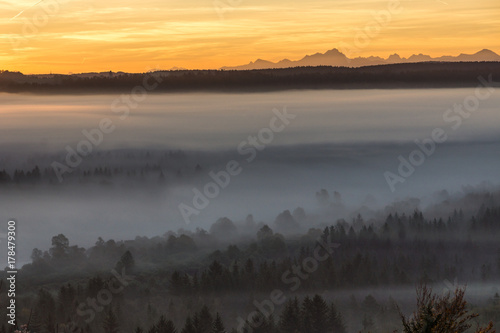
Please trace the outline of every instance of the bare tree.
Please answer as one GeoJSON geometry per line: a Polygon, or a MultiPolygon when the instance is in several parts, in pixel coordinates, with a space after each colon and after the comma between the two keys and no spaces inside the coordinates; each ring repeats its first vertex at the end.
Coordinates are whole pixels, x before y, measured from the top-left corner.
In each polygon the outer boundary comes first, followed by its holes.
{"type": "MultiPolygon", "coordinates": [[[[424,285],[417,288],[417,309],[413,316],[409,317],[404,316],[400,310],[400,315],[402,320],[405,333],[461,333],[465,332],[472,327],[472,322],[474,318],[478,317],[478,314],[470,313],[467,309],[467,303],[464,298],[465,292],[465,288],[457,288],[453,294],[450,292],[443,296],[434,295],[431,289],[424,285]]],[[[487,327],[477,327],[474,333],[496,333],[491,321],[487,327]]]]}

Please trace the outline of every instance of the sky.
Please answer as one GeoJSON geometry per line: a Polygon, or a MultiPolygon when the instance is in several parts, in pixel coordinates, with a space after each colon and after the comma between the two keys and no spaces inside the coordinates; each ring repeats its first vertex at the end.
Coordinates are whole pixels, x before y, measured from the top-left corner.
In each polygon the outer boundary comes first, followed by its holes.
{"type": "Polygon", "coordinates": [[[500,53],[500,0],[386,0],[313,0],[309,1],[287,0],[106,0],[0,0],[0,70],[20,71],[26,74],[51,73],[70,73],[110,71],[143,72],[153,69],[169,69],[175,67],[194,69],[210,69],[245,64],[258,58],[275,61],[287,58],[295,61],[306,55],[337,48],[352,57],[372,55],[386,57],[395,52],[404,57],[420,53],[436,56],[476,52],[486,48],[500,53]]]}

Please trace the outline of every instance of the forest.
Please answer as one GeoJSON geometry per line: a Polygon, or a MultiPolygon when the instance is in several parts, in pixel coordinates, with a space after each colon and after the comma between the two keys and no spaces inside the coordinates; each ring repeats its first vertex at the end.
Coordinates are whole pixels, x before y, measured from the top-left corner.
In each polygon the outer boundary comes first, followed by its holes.
{"type": "MultiPolygon", "coordinates": [[[[98,239],[92,247],[84,248],[74,244],[63,234],[54,235],[47,250],[33,249],[30,263],[23,266],[18,275],[18,329],[27,332],[222,332],[415,332],[429,332],[417,326],[427,319],[429,325],[465,325],[461,328],[435,330],[431,332],[464,332],[472,326],[479,332],[494,332],[489,322],[496,326],[500,323],[500,295],[494,287],[482,298],[474,298],[474,302],[466,302],[467,293],[476,282],[494,286],[500,279],[500,247],[498,242],[500,231],[500,207],[497,203],[498,193],[475,193],[461,199],[476,203],[473,215],[460,209],[459,201],[446,203],[448,207],[457,206],[441,217],[426,218],[422,211],[389,213],[384,219],[364,219],[360,214],[347,221],[342,219],[301,232],[298,226],[309,217],[303,209],[281,212],[272,223],[256,222],[250,214],[242,224],[224,217],[214,222],[209,229],[168,231],[163,235],[149,238],[138,236],[132,240],[98,239]],[[298,230],[283,234],[274,230],[298,230]],[[470,318],[462,321],[467,311],[471,311],[470,318]],[[408,316],[417,305],[418,310],[414,316],[408,316]],[[434,294],[425,286],[435,286],[434,294]],[[426,317],[417,321],[418,315],[426,317]]],[[[318,200],[329,200],[328,191],[322,190],[316,194],[318,200]]],[[[1,331],[10,332],[14,329],[4,320],[1,331]]],[[[6,306],[6,298],[2,297],[0,306],[6,306]]]]}
{"type": "MultiPolygon", "coordinates": [[[[414,88],[462,87],[474,87],[479,84],[478,77],[500,77],[500,62],[425,62],[369,66],[356,68],[323,66],[315,67],[301,67],[278,69],[248,70],[243,71],[233,70],[151,70],[146,73],[103,72],[105,73],[25,75],[19,72],[0,71],[0,91],[7,92],[60,93],[101,93],[128,92],[135,87],[146,85],[152,87],[151,91],[164,92],[207,91],[235,92],[256,91],[270,91],[296,89],[333,89],[414,88]]],[[[498,82],[491,81],[489,86],[498,86],[498,82]]]]}

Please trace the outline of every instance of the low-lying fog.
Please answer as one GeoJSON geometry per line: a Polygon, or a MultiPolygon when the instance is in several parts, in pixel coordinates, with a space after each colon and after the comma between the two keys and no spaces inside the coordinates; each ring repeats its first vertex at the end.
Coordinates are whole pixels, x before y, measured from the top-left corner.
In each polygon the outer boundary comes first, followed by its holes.
{"type": "Polygon", "coordinates": [[[198,149],[234,148],[249,135],[270,124],[273,107],[281,110],[286,107],[288,112],[297,116],[285,130],[275,137],[272,145],[283,145],[317,143],[392,142],[404,142],[429,137],[436,126],[445,128],[451,141],[499,140],[498,126],[500,118],[498,107],[500,99],[499,89],[491,88],[493,92],[487,100],[479,100],[478,110],[462,121],[460,127],[452,130],[451,125],[456,125],[458,112],[446,114],[447,121],[443,119],[448,109],[463,103],[468,96],[474,96],[475,89],[359,90],[321,90],[239,94],[203,93],[168,94],[127,97],[123,95],[61,96],[42,96],[7,94],[0,94],[2,122],[0,126],[0,141],[3,146],[10,144],[27,143],[34,149],[63,149],[68,142],[76,142],[83,138],[81,131],[97,127],[101,119],[109,117],[118,128],[105,139],[103,146],[109,147],[136,146],[142,148],[153,146],[198,149]],[[120,119],[126,113],[127,117],[120,119]]]}
{"type": "Polygon", "coordinates": [[[371,214],[394,202],[404,201],[409,212],[469,191],[470,187],[487,190],[500,185],[500,136],[498,130],[500,123],[500,89],[493,89],[490,98],[480,100],[477,110],[468,112],[474,89],[417,89],[412,90],[317,90],[243,94],[197,93],[148,95],[141,102],[116,95],[76,96],[49,96],[1,94],[0,167],[13,177],[15,169],[32,170],[37,164],[43,172],[55,161],[65,164],[67,144],[75,150],[82,140],[88,140],[81,131],[97,129],[106,117],[109,133],[102,133],[102,144],[92,146],[93,154],[84,157],[74,172],[66,174],[63,182],[42,182],[34,184],[0,184],[0,209],[3,221],[13,217],[18,220],[19,260],[27,261],[33,247],[48,249],[52,235],[64,233],[73,244],[92,245],[98,237],[120,239],[133,238],[137,235],[160,235],[169,230],[207,228],[217,219],[225,216],[236,222],[253,213],[255,220],[272,223],[279,213],[301,207],[310,215],[320,211],[315,193],[327,189],[332,197],[338,191],[345,209],[332,214],[331,219],[350,218],[353,211],[371,214]],[[232,176],[227,187],[189,218],[192,223],[186,224],[178,208],[181,203],[193,208],[193,187],[203,191],[206,184],[212,181],[208,172],[225,170],[230,159],[239,162],[239,174],[232,176]],[[106,179],[83,177],[82,173],[99,167],[122,168],[126,170],[106,179]],[[408,162],[413,151],[413,160],[417,165],[399,169],[400,155],[408,162]],[[427,142],[427,153],[415,143],[416,139],[427,142]],[[253,148],[248,135],[258,136],[253,148]],[[387,172],[391,172],[392,190],[386,179],[387,172]],[[440,143],[428,144],[433,134],[440,143]]]}

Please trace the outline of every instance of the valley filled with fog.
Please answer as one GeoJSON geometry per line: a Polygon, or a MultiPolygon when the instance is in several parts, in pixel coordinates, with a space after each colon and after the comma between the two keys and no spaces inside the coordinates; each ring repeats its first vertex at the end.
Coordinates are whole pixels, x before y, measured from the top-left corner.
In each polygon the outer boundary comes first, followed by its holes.
{"type": "MultiPolygon", "coordinates": [[[[77,325],[90,333],[115,314],[125,330],[161,327],[167,323],[188,331],[191,315],[200,326],[214,324],[216,310],[227,327],[242,332],[282,332],[295,325],[308,332],[307,313],[316,306],[324,312],[329,303],[328,332],[387,332],[400,328],[400,311],[408,315],[415,306],[415,285],[428,284],[441,296],[467,284],[467,299],[481,315],[481,323],[498,322],[500,253],[498,246],[500,191],[499,88],[455,89],[315,90],[257,93],[184,93],[133,95],[57,95],[1,94],[0,155],[0,210],[4,219],[17,220],[17,260],[19,266],[20,320],[33,320],[43,332],[77,325]],[[84,301],[97,296],[113,282],[114,269],[134,273],[129,286],[109,303],[109,313],[90,309],[84,301]],[[259,308],[275,288],[285,293],[286,303],[259,308]],[[254,327],[254,307],[265,315],[262,323],[254,327]],[[317,245],[325,243],[326,257],[318,258],[317,245]],[[302,273],[294,269],[296,262],[304,264],[302,273]],[[306,261],[317,265],[309,272],[306,261]]],[[[5,245],[0,254],[7,257],[5,245]]]]}
{"type": "Polygon", "coordinates": [[[360,213],[367,219],[385,214],[389,206],[401,206],[408,214],[416,209],[425,210],[434,204],[475,191],[490,190],[499,185],[500,166],[498,125],[500,121],[498,89],[491,88],[491,97],[480,101],[476,111],[459,113],[456,107],[474,95],[475,89],[355,90],[322,90],[237,94],[196,93],[147,95],[137,98],[114,95],[28,95],[2,94],[0,134],[1,165],[12,181],[0,185],[0,208],[4,216],[18,219],[21,240],[20,259],[27,261],[33,247],[43,245],[57,230],[81,245],[92,245],[99,236],[121,239],[162,234],[170,230],[208,228],[219,218],[226,217],[234,221],[244,221],[249,213],[258,221],[272,223],[281,212],[301,207],[308,214],[321,216],[324,212],[316,196],[321,189],[338,193],[341,205],[301,228],[305,230],[318,224],[343,218],[347,220],[360,213]],[[213,181],[209,172],[220,173],[231,159],[238,162],[240,172],[204,206],[186,220],[178,209],[181,203],[193,208],[194,188],[203,191],[205,185],[213,181]],[[431,154],[422,155],[424,159],[404,181],[387,184],[386,171],[398,176],[399,155],[408,161],[411,153],[420,147],[413,141],[428,141],[437,127],[447,140],[436,144],[431,154]],[[93,133],[104,119],[109,119],[111,131],[95,138],[90,151],[71,172],[62,172],[63,181],[54,176],[54,161],[66,166],[67,146],[75,152],[80,142],[90,140],[81,132],[93,133]],[[251,145],[249,135],[259,139],[259,131],[269,127],[274,116],[285,113],[289,115],[282,127],[280,118],[272,125],[281,128],[269,137],[269,131],[262,134],[266,141],[251,145]],[[41,179],[35,181],[13,180],[16,169],[26,173],[37,167],[41,170],[41,179]]]}

